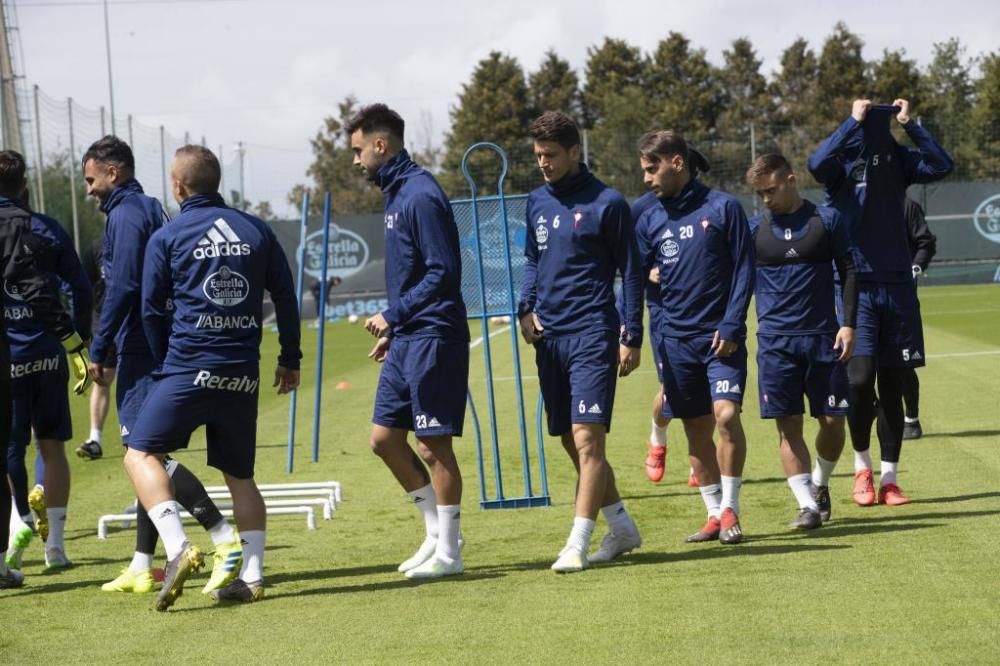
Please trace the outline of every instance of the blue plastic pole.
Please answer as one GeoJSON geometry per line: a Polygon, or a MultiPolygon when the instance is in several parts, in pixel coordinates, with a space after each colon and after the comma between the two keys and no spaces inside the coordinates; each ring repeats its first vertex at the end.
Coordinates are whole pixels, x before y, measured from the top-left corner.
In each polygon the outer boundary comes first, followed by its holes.
{"type": "Polygon", "coordinates": [[[319,324],[318,335],[316,381],[313,438],[312,457],[313,463],[318,462],[319,456],[319,441],[322,385],[326,315],[329,240],[331,213],[331,196],[328,191],[324,196],[323,227],[323,241],[321,272],[320,297],[318,320],[319,324]]]}
{"type": "MultiPolygon", "coordinates": [[[[299,263],[296,288],[298,308],[301,317],[303,303],[304,281],[305,247],[307,232],[309,201],[309,195],[308,191],[303,194],[302,209],[302,218],[300,228],[299,263]]],[[[287,473],[292,474],[294,461],[294,446],[296,422],[297,398],[297,390],[292,390],[290,401],[287,454],[287,473]]]]}

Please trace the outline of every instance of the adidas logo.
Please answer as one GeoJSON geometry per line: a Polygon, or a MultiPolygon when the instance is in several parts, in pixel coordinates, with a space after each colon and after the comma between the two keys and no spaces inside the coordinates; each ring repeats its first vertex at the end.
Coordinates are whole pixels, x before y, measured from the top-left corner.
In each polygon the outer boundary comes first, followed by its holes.
{"type": "Polygon", "coordinates": [[[172,508],[168,507],[161,512],[161,514],[157,517],[161,518],[161,519],[171,515],[175,515],[176,513],[172,508]]]}
{"type": "Polygon", "coordinates": [[[729,392],[732,393],[737,394],[741,394],[742,390],[740,386],[737,384],[733,386],[732,387],[729,392]]]}
{"type": "Polygon", "coordinates": [[[417,496],[413,498],[415,503],[419,503],[425,501],[425,498],[421,496],[417,496]]]}
{"type": "Polygon", "coordinates": [[[436,418],[432,417],[429,422],[428,424],[428,428],[430,428],[441,427],[441,423],[436,418]]]}
{"type": "Polygon", "coordinates": [[[922,356],[919,351],[915,351],[911,356],[911,360],[922,360],[922,356]]]}
{"type": "Polygon", "coordinates": [[[122,425],[120,428],[120,435],[124,436],[130,434],[130,432],[126,426],[122,425]]]}
{"type": "Polygon", "coordinates": [[[848,408],[849,404],[846,398],[841,400],[838,404],[838,408],[848,408]]]}
{"type": "Polygon", "coordinates": [[[249,255],[251,252],[249,244],[243,242],[223,218],[218,218],[198,244],[193,253],[194,258],[200,260],[219,257],[249,255]]]}
{"type": "Polygon", "coordinates": [[[602,414],[602,411],[597,403],[595,403],[587,410],[589,414],[602,414]]]}
{"type": "Polygon", "coordinates": [[[785,258],[796,258],[799,256],[798,254],[794,248],[790,248],[785,254],[785,258]]]}
{"type": "Polygon", "coordinates": [[[671,238],[674,236],[671,231],[667,229],[662,238],[666,239],[667,238],[671,238]]]}

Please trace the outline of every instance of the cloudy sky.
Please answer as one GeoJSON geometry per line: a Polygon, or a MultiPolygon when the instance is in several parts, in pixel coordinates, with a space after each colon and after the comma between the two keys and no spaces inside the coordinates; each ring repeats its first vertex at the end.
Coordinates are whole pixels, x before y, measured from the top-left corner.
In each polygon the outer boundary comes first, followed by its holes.
{"type": "MultiPolygon", "coordinates": [[[[311,154],[308,141],[346,95],[354,94],[363,102],[382,100],[397,108],[410,122],[412,141],[428,130],[437,143],[448,126],[448,112],[476,62],[493,49],[513,55],[529,70],[537,66],[546,50],[552,47],[582,72],[587,48],[607,36],[621,37],[649,51],[670,30],[682,31],[716,63],[733,38],[750,36],[769,75],[782,49],[802,35],[817,49],[839,19],[865,39],[865,57],[876,58],[884,48],[903,48],[922,65],[931,58],[933,43],[958,35],[972,56],[999,47],[1000,11],[995,1],[951,1],[944,12],[939,1],[880,2],[852,0],[813,2],[702,0],[698,2],[623,0],[506,0],[502,2],[451,2],[443,0],[373,0],[352,3],[330,0],[109,0],[110,31],[116,110],[152,127],[162,124],[174,135],[206,136],[210,146],[231,152],[237,140],[248,144],[246,194],[250,200],[270,199],[279,212],[291,213],[283,199],[293,184],[304,181],[311,154]]],[[[17,0],[16,5],[26,79],[57,99],[69,97],[90,108],[109,104],[102,0],[17,0]]]]}

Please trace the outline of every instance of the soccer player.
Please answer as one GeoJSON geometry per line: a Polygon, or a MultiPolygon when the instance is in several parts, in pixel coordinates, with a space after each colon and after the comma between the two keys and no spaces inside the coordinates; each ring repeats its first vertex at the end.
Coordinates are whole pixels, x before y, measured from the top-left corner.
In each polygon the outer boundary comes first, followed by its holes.
{"type": "Polygon", "coordinates": [[[185,447],[193,430],[205,425],[209,464],[222,471],[233,500],[234,514],[246,551],[239,577],[211,594],[219,601],[251,602],[262,598],[266,507],[254,480],[263,291],[268,290],[275,308],[280,348],[273,384],[281,395],[299,386],[300,324],[292,276],[284,253],[272,230],[258,218],[227,206],[218,191],[222,172],[216,156],[204,147],[187,145],[177,150],[171,169],[174,196],[182,213],[151,236],[145,254],[142,281],[142,321],[154,357],[161,364],[136,424],[124,462],[139,497],[164,541],[168,559],[163,587],[156,601],[156,610],[164,611],[181,595],[185,579],[202,565],[203,555],[185,536],[163,461],[164,454],[185,447]]]}
{"type": "Polygon", "coordinates": [[[461,293],[461,265],[458,233],[449,201],[432,175],[412,161],[404,146],[404,121],[395,111],[380,103],[363,107],[345,127],[354,155],[354,165],[385,193],[385,273],[389,308],[367,319],[364,327],[378,340],[368,356],[383,364],[375,397],[371,446],[412,499],[425,521],[425,539],[414,555],[397,567],[410,579],[427,579],[463,573],[460,538],[461,473],[453,449],[453,438],[462,435],[466,402],[469,359],[467,313],[461,293]],[[409,430],[415,433],[419,457],[406,441],[409,430]]]}
{"type": "MultiPolygon", "coordinates": [[[[660,355],[661,335],[662,326],[660,320],[662,308],[659,269],[654,266],[649,273],[645,288],[645,298],[649,315],[649,333],[652,352],[660,387],[653,399],[651,432],[647,441],[647,455],[644,462],[647,478],[654,483],[662,480],[665,470],[665,458],[667,451],[666,431],[670,421],[663,411],[664,398],[662,389],[663,381],[662,371],[663,365],[660,355]]],[[[645,232],[638,228],[640,221],[650,219],[641,215],[646,209],[658,203],[657,195],[651,191],[641,196],[632,204],[631,215],[636,225],[636,234],[641,235],[645,232]]],[[[693,177],[701,171],[709,171],[710,167],[704,155],[689,145],[688,150],[692,161],[691,168],[693,177]]],[[[697,488],[697,481],[691,469],[689,474],[688,485],[697,488]]],[[[617,304],[621,315],[621,299],[617,304]]]]}
{"type": "Polygon", "coordinates": [[[658,266],[663,307],[662,353],[665,403],[664,412],[683,421],[688,441],[690,459],[709,517],[702,529],[687,538],[688,542],[703,542],[717,539],[728,545],[742,541],[739,498],[747,446],[739,414],[746,380],[746,315],[753,287],[754,273],[752,239],[743,209],[734,197],[709,188],[692,175],[692,160],[684,137],[670,130],[648,132],[638,143],[644,180],[662,203],[646,210],[636,226],[644,232],[637,237],[645,271],[658,266]],[[713,431],[718,428],[719,446],[713,442],[713,431]]]}
{"type": "MultiPolygon", "coordinates": [[[[909,243],[912,256],[912,271],[914,283],[918,283],[920,277],[926,273],[929,264],[936,252],[936,236],[929,230],[923,208],[915,201],[907,196],[904,203],[904,213],[907,223],[909,243]]],[[[905,409],[902,440],[920,439],[923,435],[919,419],[919,382],[916,370],[911,368],[904,376],[903,397],[905,409]]]]}
{"type": "MultiPolygon", "coordinates": [[[[8,474],[22,527],[14,535],[13,547],[8,549],[7,563],[10,568],[21,569],[21,555],[31,539],[32,509],[37,515],[37,529],[45,544],[45,566],[51,570],[66,568],[71,564],[66,556],[63,538],[70,487],[70,472],[64,444],[72,435],[68,380],[69,376],[68,359],[58,337],[36,318],[34,310],[26,304],[14,285],[5,283],[3,299],[11,361],[12,424],[8,449],[8,474]],[[35,480],[39,483],[29,494],[25,455],[33,430],[45,472],[35,480]]],[[[71,300],[76,330],[90,332],[92,298],[91,289],[69,237],[57,221],[50,217],[31,212],[32,246],[36,265],[43,270],[47,281],[57,285],[66,285],[71,300]]],[[[19,183],[0,184],[0,207],[18,207],[27,210],[27,206],[12,199],[19,183]]],[[[19,157],[0,155],[0,173],[20,173],[19,157]]]]}
{"type": "Polygon", "coordinates": [[[568,539],[551,569],[563,573],[582,571],[593,562],[606,562],[641,545],[641,537],[616,488],[614,472],[606,457],[606,439],[611,423],[617,375],[626,376],[639,366],[642,341],[642,292],[646,274],[640,271],[630,210],[623,196],[597,179],[581,161],[580,133],[576,124],[565,112],[546,111],[530,125],[536,159],[546,184],[531,192],[527,204],[528,235],[525,250],[526,257],[518,314],[523,339],[534,346],[549,435],[559,437],[578,474],[574,521],[568,539]],[[608,521],[608,531],[597,552],[588,557],[590,542],[599,510],[608,521]],[[618,270],[623,276],[623,318],[615,308],[614,281],[618,270]]]}
{"type": "MultiPolygon", "coordinates": [[[[103,373],[107,385],[93,383],[90,396],[90,429],[88,438],[74,451],[78,457],[88,460],[100,459],[103,455],[101,443],[104,426],[110,404],[110,387],[114,380],[115,369],[107,367],[103,373]]],[[[104,296],[105,284],[103,269],[103,252],[104,238],[97,238],[87,249],[81,258],[82,265],[93,290],[95,321],[99,318],[104,296]]],[[[116,358],[116,353],[112,347],[106,355],[110,358],[116,358]]]]}
{"type": "MultiPolygon", "coordinates": [[[[86,346],[78,333],[73,330],[73,324],[63,305],[58,284],[46,273],[35,257],[45,256],[32,232],[32,217],[30,212],[13,202],[21,202],[26,188],[25,174],[26,168],[23,156],[13,151],[1,151],[0,156],[0,250],[0,276],[4,281],[6,290],[19,296],[24,306],[31,309],[33,317],[55,335],[69,355],[69,364],[76,382],[75,388],[80,394],[84,391],[89,380],[87,372],[88,358],[86,346]]],[[[6,333],[5,319],[0,319],[0,422],[0,442],[8,442],[10,437],[12,400],[11,391],[10,350],[6,333]]],[[[0,548],[6,548],[8,542],[11,513],[11,498],[7,492],[0,492],[0,548]]],[[[23,576],[20,571],[8,568],[5,555],[0,558],[0,589],[18,587],[23,584],[23,576]]],[[[0,455],[0,479],[7,476],[7,455],[0,455]]]]}
{"type": "Polygon", "coordinates": [[[860,506],[908,504],[909,500],[897,484],[897,470],[902,440],[904,419],[902,393],[908,368],[923,367],[925,353],[903,205],[906,188],[913,183],[930,183],[946,177],[953,169],[953,160],[929,133],[911,118],[909,101],[897,98],[891,107],[873,105],[869,99],[854,100],[850,117],[821,144],[808,160],[808,169],[826,190],[826,202],[849,221],[859,285],[856,351],[848,364],[850,410],[848,420],[855,457],[854,502],[860,506]],[[881,478],[877,497],[874,488],[870,445],[871,427],[879,409],[884,411],[886,438],[881,444],[881,478]],[[899,146],[889,130],[893,115],[917,148],[899,146]],[[874,391],[878,382],[878,399],[874,391]]]}
{"type": "Polygon", "coordinates": [[[758,329],[757,363],[761,418],[774,419],[779,433],[780,459],[800,512],[790,526],[800,529],[814,529],[830,518],[829,478],[845,444],[845,417],[848,411],[846,363],[853,352],[857,303],[857,285],[847,225],[835,210],[804,200],[799,194],[796,177],[788,161],[779,154],[767,154],[757,158],[747,171],[747,181],[769,210],[749,220],[754,242],[756,270],[755,288],[758,329]],[[803,436],[804,393],[808,397],[810,413],[820,426],[816,438],[816,467],[810,477],[810,455],[803,436]],[[834,263],[840,278],[843,297],[842,327],[837,320],[834,263]]]}
{"type": "MultiPolygon", "coordinates": [[[[152,353],[140,320],[140,296],[144,252],[149,238],[167,219],[159,201],[146,195],[134,176],[134,157],[129,146],[117,137],[107,136],[92,144],[83,157],[84,177],[89,195],[97,199],[107,218],[103,255],[105,294],[98,325],[92,342],[90,372],[95,382],[107,386],[112,376],[108,369],[116,368],[117,382],[116,399],[123,445],[129,446],[136,419],[153,381],[152,374],[159,363],[152,353]],[[112,347],[117,350],[117,366],[111,354],[112,347]]],[[[242,554],[239,540],[199,481],[189,470],[174,461],[168,468],[180,502],[211,535],[216,548],[213,571],[205,592],[227,585],[237,574],[236,565],[242,554]]],[[[136,549],[132,560],[119,576],[102,586],[103,591],[145,593],[154,590],[151,568],[158,534],[141,502],[137,508],[136,549]]],[[[209,247],[199,251],[208,254],[209,247]]]]}

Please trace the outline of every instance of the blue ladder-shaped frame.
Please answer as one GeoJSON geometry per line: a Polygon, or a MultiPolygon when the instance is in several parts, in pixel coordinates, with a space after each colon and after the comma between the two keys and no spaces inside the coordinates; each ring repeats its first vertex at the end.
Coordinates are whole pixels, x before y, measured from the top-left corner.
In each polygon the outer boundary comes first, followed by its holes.
{"type": "Polygon", "coordinates": [[[509,225],[503,186],[508,170],[508,160],[504,150],[494,143],[482,142],[473,145],[466,150],[461,163],[462,172],[470,188],[477,262],[478,283],[482,307],[479,315],[470,315],[469,319],[481,319],[486,379],[486,385],[491,433],[491,445],[494,469],[495,497],[489,498],[487,492],[482,433],[471,390],[468,394],[468,401],[475,429],[480,487],[480,505],[482,509],[526,508],[551,506],[548,485],[541,422],[543,411],[540,395],[537,410],[538,450],[541,495],[535,495],[532,488],[530,457],[526,425],[518,335],[518,324],[509,239],[509,225]],[[495,316],[510,317],[516,394],[520,432],[520,442],[524,487],[524,495],[520,497],[507,497],[504,492],[494,394],[489,319],[495,316]],[[486,280],[483,268],[483,250],[480,240],[479,198],[476,184],[468,169],[468,161],[472,153],[481,149],[492,151],[501,158],[502,168],[496,184],[497,196],[489,198],[499,201],[504,243],[503,248],[507,279],[507,311],[489,312],[486,295],[486,280]]]}

